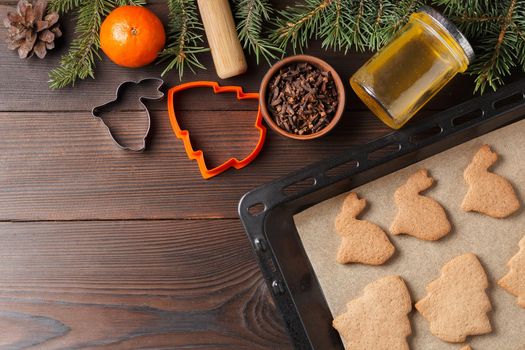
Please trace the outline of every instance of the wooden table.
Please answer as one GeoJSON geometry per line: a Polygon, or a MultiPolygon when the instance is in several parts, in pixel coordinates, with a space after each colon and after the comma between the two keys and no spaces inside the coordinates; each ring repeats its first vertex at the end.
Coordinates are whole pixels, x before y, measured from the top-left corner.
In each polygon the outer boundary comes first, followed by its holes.
{"type": "MultiPolygon", "coordinates": [[[[319,140],[304,142],[285,139],[270,131],[263,151],[252,165],[240,171],[231,171],[207,181],[201,179],[196,163],[187,159],[181,142],[174,137],[169,126],[165,102],[151,103],[152,125],[147,151],[140,153],[122,151],[115,146],[102,126],[90,116],[91,107],[112,100],[117,83],[124,80],[160,75],[161,65],[135,70],[120,68],[105,59],[97,64],[96,79],[79,82],[75,87],[53,92],[47,88],[48,70],[55,65],[74,33],[72,23],[65,20],[64,25],[65,38],[62,45],[45,59],[21,60],[4,45],[5,29],[0,30],[0,252],[0,349],[38,348],[43,349],[124,349],[137,348],[160,349],[290,349],[291,343],[259,270],[237,214],[237,201],[247,191],[317,160],[324,159],[389,132],[355,97],[347,84],[348,104],[343,120],[333,133],[319,140]]],[[[239,103],[232,95],[214,96],[208,90],[196,90],[183,95],[179,106],[183,125],[191,130],[195,144],[205,150],[208,161],[215,165],[232,155],[241,157],[247,154],[258,136],[253,124],[255,103],[239,103]]],[[[472,78],[458,77],[428,105],[424,115],[451,106],[470,97],[472,93],[472,78]]],[[[315,44],[306,52],[323,58],[336,68],[345,81],[370,54],[324,52],[315,44]]],[[[115,123],[118,135],[127,140],[136,139],[144,129],[144,112],[127,110],[115,123]]],[[[261,78],[268,67],[264,62],[258,68],[251,57],[249,73],[220,83],[242,85],[248,91],[256,91],[261,78]]],[[[207,70],[186,74],[184,80],[217,80],[209,54],[202,54],[207,70]]],[[[163,1],[152,1],[150,7],[165,20],[167,12],[163,1]]],[[[166,76],[168,86],[175,86],[179,81],[174,72],[166,76]]],[[[4,15],[12,0],[0,0],[0,16],[4,15]]]]}

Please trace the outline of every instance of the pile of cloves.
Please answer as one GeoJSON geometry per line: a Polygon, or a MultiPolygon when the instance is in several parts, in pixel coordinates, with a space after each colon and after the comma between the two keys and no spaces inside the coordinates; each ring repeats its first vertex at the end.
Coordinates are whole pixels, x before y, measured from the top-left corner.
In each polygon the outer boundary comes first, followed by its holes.
{"type": "Polygon", "coordinates": [[[270,80],[268,96],[268,109],[277,125],[288,132],[300,135],[306,135],[315,133],[327,126],[332,119],[337,109],[338,103],[338,92],[331,73],[305,62],[293,64],[283,68],[270,80]]]}

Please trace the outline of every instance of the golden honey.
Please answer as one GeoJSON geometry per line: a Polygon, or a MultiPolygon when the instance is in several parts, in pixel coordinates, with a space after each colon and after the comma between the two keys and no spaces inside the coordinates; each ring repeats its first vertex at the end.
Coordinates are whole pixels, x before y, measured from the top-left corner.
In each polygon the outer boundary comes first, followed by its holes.
{"type": "Polygon", "coordinates": [[[369,107],[372,112],[391,128],[397,129],[401,127],[459,72],[464,72],[474,56],[472,48],[467,40],[455,26],[438,12],[428,7],[424,7],[418,12],[411,15],[408,22],[393,39],[358,70],[350,79],[351,86],[361,100],[369,107]]]}

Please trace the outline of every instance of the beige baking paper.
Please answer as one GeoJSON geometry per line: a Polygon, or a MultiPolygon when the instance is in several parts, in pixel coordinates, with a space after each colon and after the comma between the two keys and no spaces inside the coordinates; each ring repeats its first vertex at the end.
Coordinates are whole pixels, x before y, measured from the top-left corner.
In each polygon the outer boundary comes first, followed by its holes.
{"type": "MultiPolygon", "coordinates": [[[[466,252],[473,252],[479,257],[488,275],[491,285],[487,291],[493,306],[490,316],[494,332],[488,335],[469,337],[467,342],[476,350],[525,350],[525,309],[518,307],[516,299],[495,283],[508,272],[506,262],[519,251],[518,242],[525,234],[525,213],[522,207],[519,212],[506,219],[495,219],[475,213],[465,213],[459,207],[467,189],[462,173],[476,151],[485,143],[490,144],[500,157],[492,170],[508,178],[513,184],[523,204],[525,197],[525,120],[475,139],[406,168],[352,190],[368,200],[368,206],[359,218],[369,220],[381,226],[387,233],[396,211],[393,199],[394,190],[419,168],[427,168],[435,180],[435,185],[424,193],[439,201],[445,208],[454,228],[450,235],[436,242],[423,241],[409,236],[394,236],[389,234],[389,238],[396,247],[396,253],[385,265],[376,267],[355,264],[343,265],[336,263],[335,259],[340,237],[335,233],[334,222],[346,193],[322,202],[296,215],[294,219],[304,247],[316,274],[333,315],[344,313],[348,301],[360,296],[366,284],[382,277],[395,274],[403,277],[409,288],[414,303],[425,296],[425,286],[439,276],[441,267],[450,259],[466,252]]],[[[428,322],[414,309],[410,316],[413,333],[409,340],[412,350],[457,350],[461,346],[444,342],[430,334],[428,322]]]]}

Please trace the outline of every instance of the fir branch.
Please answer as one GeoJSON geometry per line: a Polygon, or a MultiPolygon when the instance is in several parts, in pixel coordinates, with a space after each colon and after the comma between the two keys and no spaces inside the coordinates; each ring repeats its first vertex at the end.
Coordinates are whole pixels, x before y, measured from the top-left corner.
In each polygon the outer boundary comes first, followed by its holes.
{"type": "Polygon", "coordinates": [[[390,16],[385,16],[385,26],[384,28],[386,40],[383,42],[385,43],[407,23],[409,18],[411,14],[417,11],[417,9],[423,5],[423,2],[419,0],[402,0],[394,4],[393,10],[390,16]]]}
{"type": "Polygon", "coordinates": [[[362,51],[368,49],[377,49],[384,45],[399,28],[406,23],[410,14],[414,12],[421,4],[419,0],[402,0],[398,1],[384,0],[306,0],[303,4],[299,4],[280,12],[280,18],[277,22],[277,27],[271,38],[283,48],[290,44],[294,51],[307,46],[309,40],[315,38],[322,38],[322,46],[327,49],[347,51],[352,48],[362,51]]]}
{"type": "Polygon", "coordinates": [[[350,44],[354,43],[353,44],[357,50],[362,51],[365,49],[365,40],[363,36],[364,28],[368,24],[365,20],[365,0],[359,0],[358,6],[356,8],[356,12],[354,16],[349,16],[349,20],[351,21],[352,25],[351,31],[352,35],[350,40],[350,44]]]}
{"type": "Polygon", "coordinates": [[[108,12],[109,9],[103,0],[93,0],[83,4],[83,8],[78,10],[78,21],[76,29],[78,36],[71,44],[69,51],[61,59],[59,67],[52,70],[49,74],[49,81],[51,89],[57,89],[62,88],[68,85],[73,85],[77,78],[84,79],[89,76],[94,78],[94,74],[93,70],[95,63],[95,58],[98,54],[99,42],[98,32],[100,27],[102,15],[108,12]]]}
{"type": "Polygon", "coordinates": [[[372,35],[370,37],[370,47],[376,50],[381,47],[385,40],[384,36],[384,32],[381,30],[383,21],[383,16],[392,10],[392,3],[387,3],[383,0],[379,0],[377,6],[377,11],[375,19],[371,27],[372,31],[371,30],[372,35]]]}
{"type": "Polygon", "coordinates": [[[473,44],[476,55],[474,62],[469,66],[468,74],[475,76],[475,91],[483,93],[488,86],[495,90],[504,83],[504,78],[509,75],[518,66],[525,71],[525,37],[524,33],[525,27],[525,5],[523,1],[515,0],[434,0],[435,4],[444,6],[446,15],[459,25],[460,29],[464,32],[473,44]]]}
{"type": "Polygon", "coordinates": [[[146,5],[147,1],[145,0],[109,0],[112,1],[114,3],[113,7],[118,7],[127,5],[136,6],[141,6],[146,5]]]}
{"type": "Polygon", "coordinates": [[[487,84],[495,90],[497,85],[501,85],[503,76],[510,74],[510,66],[507,62],[512,60],[513,52],[507,46],[508,41],[504,40],[508,29],[511,23],[517,0],[511,0],[506,15],[500,22],[500,29],[493,49],[489,59],[475,65],[473,67],[476,71],[476,85],[475,89],[483,93],[484,90],[487,84]]]}
{"type": "MultiPolygon", "coordinates": [[[[352,49],[362,50],[369,49],[376,50],[386,43],[407,21],[409,17],[421,4],[423,0],[305,0],[278,13],[275,30],[267,38],[263,30],[264,23],[272,23],[273,12],[269,0],[234,0],[235,15],[238,21],[239,36],[244,47],[255,54],[258,64],[261,56],[269,62],[289,45],[296,51],[308,46],[309,39],[320,38],[324,48],[345,51],[352,49]]],[[[473,44],[477,56],[467,72],[476,77],[476,91],[483,92],[488,85],[495,90],[514,69],[520,68],[525,72],[525,0],[429,0],[428,3],[444,11],[446,16],[456,23],[473,44]]],[[[69,52],[62,57],[59,67],[50,72],[50,87],[57,88],[72,85],[76,80],[94,76],[93,70],[99,47],[98,31],[103,16],[116,6],[128,4],[143,4],[144,0],[50,0],[50,8],[62,13],[76,10],[78,18],[76,30],[77,36],[72,42],[69,52]]],[[[196,54],[207,50],[203,45],[203,29],[199,20],[194,0],[168,0],[170,15],[170,44],[162,53],[162,60],[170,60],[162,75],[175,68],[181,78],[186,67],[193,71],[197,68],[204,68],[196,54]]]]}
{"type": "Polygon", "coordinates": [[[84,79],[88,77],[94,78],[95,58],[100,58],[98,51],[100,44],[99,35],[99,31],[102,20],[114,7],[127,4],[134,5],[140,5],[146,3],[142,0],[52,0],[50,4],[51,8],[58,10],[62,13],[76,9],[77,11],[77,25],[75,31],[77,36],[72,42],[68,52],[61,59],[58,67],[49,72],[49,86],[53,89],[59,89],[69,85],[73,85],[77,79],[84,79]]]}
{"type": "Polygon", "coordinates": [[[317,37],[318,30],[324,15],[333,4],[333,0],[306,0],[306,4],[301,4],[289,7],[279,13],[280,17],[277,21],[277,28],[270,37],[272,41],[284,49],[290,43],[294,51],[307,46],[309,40],[313,37],[317,37]]]}
{"type": "MultiPolygon", "coordinates": [[[[418,10],[424,1],[420,0],[304,0],[303,2],[287,8],[279,13],[277,28],[270,38],[283,48],[289,45],[295,50],[308,46],[309,39],[321,38],[323,48],[346,51],[352,49],[363,50],[367,49],[376,50],[389,41],[392,36],[407,22],[410,15],[418,10]]],[[[473,44],[477,57],[470,65],[468,73],[475,76],[476,85],[475,91],[484,92],[487,86],[496,89],[511,72],[518,67],[525,71],[525,0],[430,0],[426,2],[443,11],[447,17],[457,24],[461,30],[473,44]]]]}
{"type": "Polygon", "coordinates": [[[84,1],[85,0],[51,0],[49,4],[51,10],[55,12],[64,13],[66,13],[74,9],[79,7],[84,1]]]}
{"type": "MultiPolygon", "coordinates": [[[[77,9],[86,4],[87,0],[49,0],[49,6],[51,10],[61,13],[65,13],[69,12],[74,9],[77,9]]],[[[144,0],[105,0],[106,3],[113,8],[115,7],[127,5],[133,5],[138,6],[143,5],[147,2],[144,0]]]]}
{"type": "MultiPolygon", "coordinates": [[[[515,22],[513,23],[512,24],[512,29],[514,30],[516,34],[520,44],[517,50],[518,60],[519,64],[522,66],[522,70],[525,71],[525,23],[523,24],[523,28],[520,28],[515,22]]],[[[524,7],[524,11],[523,15],[525,18],[525,5],[524,7]]]]}
{"type": "Polygon", "coordinates": [[[434,0],[433,5],[442,7],[445,15],[458,25],[462,32],[470,38],[475,37],[488,30],[489,27],[495,23],[499,23],[502,17],[497,11],[494,11],[494,6],[491,6],[498,0],[489,0],[485,1],[475,0],[465,0],[461,1],[457,0],[434,0]]]}
{"type": "Polygon", "coordinates": [[[257,65],[261,56],[270,64],[272,59],[277,59],[277,53],[284,53],[282,49],[275,45],[267,38],[262,36],[262,32],[263,23],[270,23],[270,17],[273,13],[273,8],[267,0],[234,0],[235,16],[238,21],[237,29],[240,40],[244,48],[247,48],[249,53],[255,53],[257,65]]]}
{"type": "Polygon", "coordinates": [[[343,27],[345,26],[344,19],[342,13],[342,0],[334,0],[334,6],[330,6],[327,12],[326,16],[329,17],[329,20],[325,21],[326,25],[321,25],[319,29],[321,37],[324,37],[322,44],[323,47],[332,48],[335,50],[341,50],[346,48],[348,40],[344,35],[344,31],[343,27]]]}
{"type": "Polygon", "coordinates": [[[171,60],[161,74],[163,76],[172,69],[176,69],[178,74],[180,80],[183,75],[185,66],[195,73],[196,68],[206,69],[198,59],[196,54],[210,50],[200,45],[204,42],[202,37],[203,28],[199,20],[194,0],[168,0],[169,18],[169,34],[170,42],[167,48],[162,51],[161,55],[161,61],[171,60]]]}

